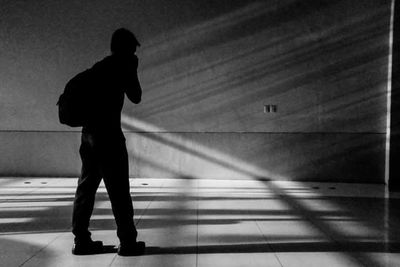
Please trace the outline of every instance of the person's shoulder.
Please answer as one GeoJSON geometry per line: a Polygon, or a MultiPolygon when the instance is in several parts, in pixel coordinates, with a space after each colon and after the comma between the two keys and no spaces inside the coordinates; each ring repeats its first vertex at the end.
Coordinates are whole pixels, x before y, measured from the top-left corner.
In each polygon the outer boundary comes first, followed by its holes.
{"type": "Polygon", "coordinates": [[[111,55],[110,55],[95,63],[91,69],[91,72],[95,75],[101,75],[101,73],[105,73],[109,74],[114,73],[124,73],[128,71],[133,71],[137,69],[138,63],[138,59],[136,55],[131,56],[111,55]]]}
{"type": "Polygon", "coordinates": [[[92,69],[96,70],[97,69],[101,69],[107,67],[109,67],[115,64],[115,60],[111,57],[113,56],[106,56],[106,57],[99,61],[95,63],[92,67],[92,69]]]}

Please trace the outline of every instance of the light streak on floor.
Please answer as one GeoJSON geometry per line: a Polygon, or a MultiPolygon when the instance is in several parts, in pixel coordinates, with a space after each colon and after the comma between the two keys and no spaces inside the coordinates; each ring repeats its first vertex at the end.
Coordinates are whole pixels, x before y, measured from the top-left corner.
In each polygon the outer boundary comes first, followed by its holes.
{"type": "MultiPolygon", "coordinates": [[[[0,266],[195,266],[373,266],[400,266],[399,195],[385,195],[385,185],[325,183],[306,183],[283,181],[189,179],[131,179],[132,193],[135,209],[135,219],[139,232],[139,238],[148,244],[147,254],[139,257],[119,257],[115,252],[88,256],[73,256],[70,251],[73,239],[70,229],[73,196],[72,192],[77,179],[4,178],[5,184],[0,190],[0,247],[1,251],[0,266]]],[[[103,241],[110,248],[118,245],[113,217],[103,183],[99,190],[91,227],[94,239],[103,241]]]]}

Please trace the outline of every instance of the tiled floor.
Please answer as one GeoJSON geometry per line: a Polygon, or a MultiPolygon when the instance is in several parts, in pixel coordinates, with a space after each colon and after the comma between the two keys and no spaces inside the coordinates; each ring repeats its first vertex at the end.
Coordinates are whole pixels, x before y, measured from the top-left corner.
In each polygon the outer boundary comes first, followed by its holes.
{"type": "Polygon", "coordinates": [[[140,239],[146,241],[148,247],[146,255],[135,257],[121,257],[116,255],[114,247],[118,242],[115,233],[115,226],[104,185],[100,188],[91,225],[94,239],[101,240],[107,245],[107,253],[88,256],[73,256],[70,251],[73,239],[70,229],[71,212],[76,179],[2,178],[0,182],[0,266],[165,266],[200,266],[286,266],[325,266],[400,266],[400,195],[388,194],[382,185],[276,182],[256,180],[138,179],[131,180],[136,220],[140,239]]]}

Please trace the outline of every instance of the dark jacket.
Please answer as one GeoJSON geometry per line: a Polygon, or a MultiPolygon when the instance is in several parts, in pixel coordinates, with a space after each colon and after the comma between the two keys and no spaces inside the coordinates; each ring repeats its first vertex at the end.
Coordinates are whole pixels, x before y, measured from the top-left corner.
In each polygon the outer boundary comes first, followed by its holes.
{"type": "Polygon", "coordinates": [[[121,113],[124,101],[125,93],[131,102],[138,104],[141,100],[142,90],[137,75],[138,59],[135,55],[129,56],[123,55],[111,55],[98,62],[91,68],[87,71],[89,72],[90,88],[88,106],[90,111],[89,121],[87,126],[83,127],[83,132],[90,133],[104,133],[121,132],[121,113]]]}

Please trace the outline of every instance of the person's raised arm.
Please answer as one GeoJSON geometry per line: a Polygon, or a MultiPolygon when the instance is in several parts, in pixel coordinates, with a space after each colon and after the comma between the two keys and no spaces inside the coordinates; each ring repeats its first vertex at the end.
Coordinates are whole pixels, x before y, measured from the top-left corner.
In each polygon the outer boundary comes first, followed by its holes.
{"type": "Polygon", "coordinates": [[[125,85],[125,92],[129,100],[134,103],[137,104],[141,102],[142,92],[141,86],[138,77],[137,72],[138,60],[138,59],[135,55],[134,60],[134,69],[133,73],[130,74],[127,81],[125,85]]]}

